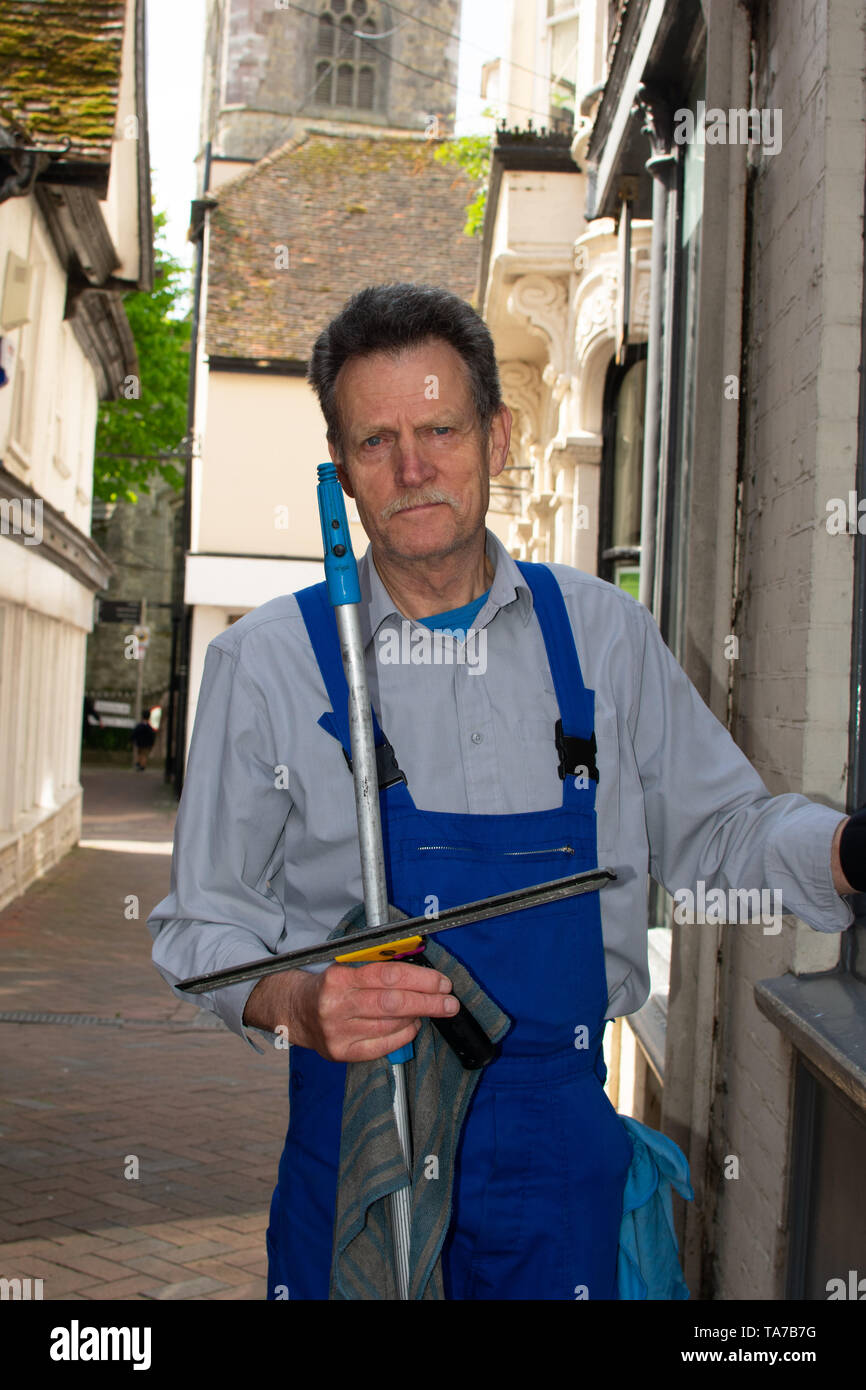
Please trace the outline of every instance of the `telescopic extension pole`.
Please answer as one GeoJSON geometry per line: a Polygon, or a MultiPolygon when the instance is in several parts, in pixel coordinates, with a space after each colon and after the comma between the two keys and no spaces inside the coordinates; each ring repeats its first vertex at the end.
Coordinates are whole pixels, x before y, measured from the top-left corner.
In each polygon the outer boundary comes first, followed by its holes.
{"type": "MultiPolygon", "coordinates": [[[[363,646],[359,619],[360,589],[342,491],[333,462],[319,464],[317,493],[323,541],[325,572],[329,598],[334,607],[342,657],[349,693],[349,717],[352,763],[366,924],[370,928],[387,925],[390,920],[380,814],[378,775],[363,646]]],[[[412,1043],[388,1055],[394,1087],[393,1111],[409,1184],[388,1196],[393,1237],[398,1293],[400,1300],[409,1300],[410,1207],[412,1159],[404,1064],[413,1057],[412,1043]]]]}

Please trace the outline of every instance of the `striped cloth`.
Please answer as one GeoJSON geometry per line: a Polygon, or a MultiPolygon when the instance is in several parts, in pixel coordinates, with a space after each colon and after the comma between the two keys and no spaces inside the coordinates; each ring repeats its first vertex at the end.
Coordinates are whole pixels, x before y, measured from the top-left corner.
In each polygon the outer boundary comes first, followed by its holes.
{"type": "MultiPolygon", "coordinates": [[[[346,1072],[330,1292],[330,1300],[396,1300],[398,1296],[387,1194],[406,1185],[406,1175],[393,1112],[393,1083],[387,1057],[368,1062],[347,1064],[346,1072]]],[[[463,1122],[481,1071],[464,1069],[459,1059],[426,1018],[414,1040],[414,1059],[405,1064],[414,1164],[412,1179],[409,1300],[445,1299],[440,1254],[451,1217],[454,1160],[463,1122]]],[[[452,980],[454,993],[469,1010],[494,1043],[500,1041],[512,1022],[484,993],[469,973],[437,942],[427,938],[426,955],[432,965],[452,980]]],[[[329,939],[364,928],[364,907],[360,904],[342,920],[329,939]]],[[[394,921],[406,916],[397,909],[390,909],[394,921]]]]}

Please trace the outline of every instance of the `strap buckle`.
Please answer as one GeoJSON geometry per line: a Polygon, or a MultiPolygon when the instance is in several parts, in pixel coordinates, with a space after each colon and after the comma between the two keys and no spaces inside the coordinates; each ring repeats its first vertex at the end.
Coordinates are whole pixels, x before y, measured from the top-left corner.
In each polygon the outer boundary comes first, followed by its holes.
{"type": "Polygon", "coordinates": [[[566,776],[577,775],[583,768],[592,780],[599,783],[599,774],[596,761],[597,753],[596,737],[594,730],[589,740],[563,734],[562,718],[556,721],[555,732],[556,747],[559,755],[558,771],[561,780],[565,780],[566,776]]]}
{"type": "MultiPolygon", "coordinates": [[[[379,790],[383,790],[398,782],[402,781],[408,785],[405,775],[399,767],[393,748],[387,738],[383,734],[384,742],[375,746],[379,790]]],[[[350,772],[353,773],[353,761],[344,747],[342,750],[350,772]]]]}

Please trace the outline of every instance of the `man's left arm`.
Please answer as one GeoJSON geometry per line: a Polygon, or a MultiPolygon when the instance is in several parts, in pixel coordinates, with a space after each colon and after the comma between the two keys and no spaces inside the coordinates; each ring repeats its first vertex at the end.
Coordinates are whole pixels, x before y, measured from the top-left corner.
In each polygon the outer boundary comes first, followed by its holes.
{"type": "Polygon", "coordinates": [[[772,797],[759,775],[720,722],[711,713],[663,641],[654,620],[645,608],[636,605],[630,612],[639,632],[634,703],[630,725],[643,792],[650,851],[650,871],[671,894],[704,886],[725,891],[775,890],[781,893],[782,911],[794,914],[819,931],[841,931],[854,920],[850,905],[842,895],[856,891],[843,865],[849,866],[850,824],[859,820],[793,792],[772,797]]]}

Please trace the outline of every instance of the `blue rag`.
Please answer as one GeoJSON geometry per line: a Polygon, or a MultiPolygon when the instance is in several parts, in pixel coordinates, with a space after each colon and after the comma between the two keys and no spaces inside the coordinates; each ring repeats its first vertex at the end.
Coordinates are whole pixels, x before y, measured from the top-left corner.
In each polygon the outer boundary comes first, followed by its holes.
{"type": "Polygon", "coordinates": [[[691,1296],[682,1276],[673,1221],[671,1186],[686,1200],[694,1200],[687,1160],[680,1149],[670,1138],[630,1117],[620,1116],[632,1140],[634,1151],[625,1186],[617,1268],[618,1296],[620,1300],[685,1300],[691,1296]]]}

